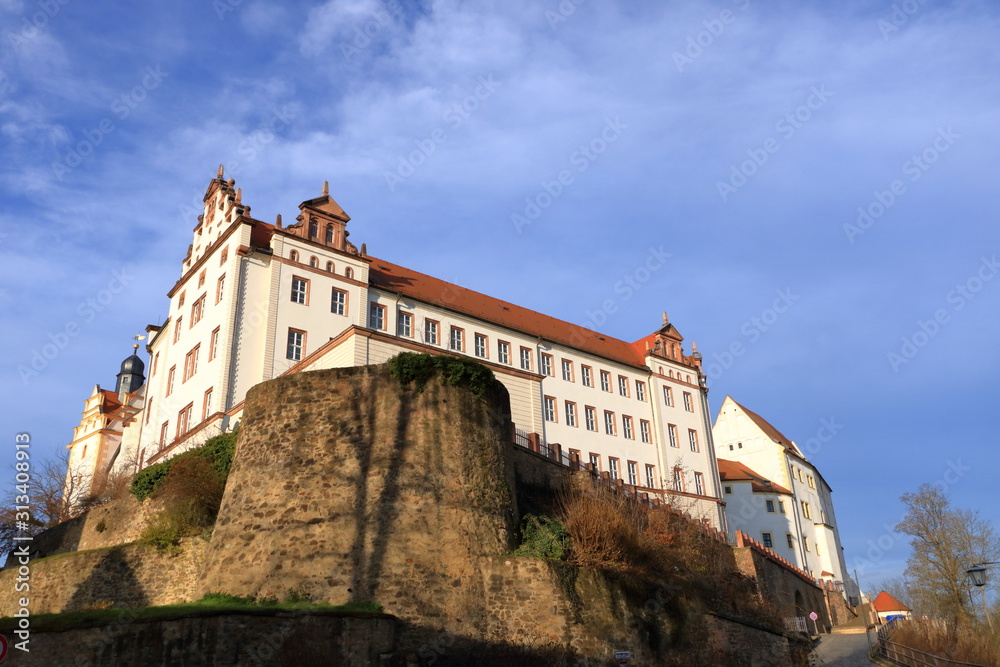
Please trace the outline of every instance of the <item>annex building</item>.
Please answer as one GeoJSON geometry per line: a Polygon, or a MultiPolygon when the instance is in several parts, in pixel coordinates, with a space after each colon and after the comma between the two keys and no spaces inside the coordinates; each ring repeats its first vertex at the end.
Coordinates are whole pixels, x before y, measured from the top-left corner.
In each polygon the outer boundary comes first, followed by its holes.
{"type": "Polygon", "coordinates": [[[324,187],[321,196],[302,202],[293,224],[254,220],[232,178],[225,180],[222,167],[209,184],[177,282],[168,290],[169,314],[164,322],[148,326],[147,362],[126,360],[134,373],[112,393],[96,387],[87,408],[91,425],[71,442],[70,472],[96,482],[113,469],[134,471],[182,452],[239,423],[247,391],[256,384],[287,373],[382,363],[401,351],[469,356],[488,366],[509,391],[516,443],[573,464],[590,465],[637,490],[669,495],[674,504],[723,531],[726,522],[700,353],[685,353],[683,338],[664,314],[659,328],[633,342],[623,341],[429,276],[373,255],[349,241],[348,216],[324,187]]]}

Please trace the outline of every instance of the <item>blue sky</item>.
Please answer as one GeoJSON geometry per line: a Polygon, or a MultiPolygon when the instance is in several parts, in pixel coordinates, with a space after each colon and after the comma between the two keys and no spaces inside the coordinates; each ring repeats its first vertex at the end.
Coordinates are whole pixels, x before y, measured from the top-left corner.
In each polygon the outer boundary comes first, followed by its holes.
{"type": "Polygon", "coordinates": [[[0,0],[0,310],[2,317],[3,438],[28,430],[41,454],[66,445],[93,383],[109,388],[135,334],[164,318],[205,186],[223,162],[258,219],[295,218],[298,202],[319,195],[323,180],[351,217],[352,240],[381,257],[624,339],[636,340],[658,327],[662,310],[706,357],[714,411],[728,393],[804,446],[832,486],[849,568],[862,570],[862,583],[901,573],[909,549],[884,528],[900,519],[899,495],[940,479],[956,505],[1000,516],[987,487],[997,435],[991,405],[1000,364],[996,328],[1000,288],[995,204],[1000,98],[1000,7],[991,2],[600,2],[381,2],[374,0],[275,3],[252,0],[139,4],[55,0],[0,0]]]}

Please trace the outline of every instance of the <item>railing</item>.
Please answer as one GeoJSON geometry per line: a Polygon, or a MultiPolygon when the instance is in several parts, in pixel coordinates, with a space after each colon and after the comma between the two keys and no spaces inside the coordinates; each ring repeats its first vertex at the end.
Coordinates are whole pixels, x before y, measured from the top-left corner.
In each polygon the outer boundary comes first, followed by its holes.
{"type": "Polygon", "coordinates": [[[914,649],[892,641],[891,636],[901,621],[893,620],[878,629],[876,643],[873,649],[874,656],[884,658],[897,665],[904,667],[990,667],[985,665],[952,660],[914,649]]]}

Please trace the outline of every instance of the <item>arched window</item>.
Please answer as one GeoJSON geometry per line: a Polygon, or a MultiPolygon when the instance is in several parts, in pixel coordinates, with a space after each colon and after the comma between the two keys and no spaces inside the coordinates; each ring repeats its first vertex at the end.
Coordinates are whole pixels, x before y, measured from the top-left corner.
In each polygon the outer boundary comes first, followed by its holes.
{"type": "Polygon", "coordinates": [[[317,257],[313,256],[312,256],[309,263],[310,267],[317,268],[318,268],[318,263],[319,261],[317,257]]]}
{"type": "Polygon", "coordinates": [[[318,223],[314,220],[309,222],[309,236],[314,237],[318,236],[318,223]]]}
{"type": "Polygon", "coordinates": [[[298,255],[297,251],[293,250],[290,253],[289,257],[292,262],[298,262],[298,255]]]}
{"type": "Polygon", "coordinates": [[[334,265],[332,261],[328,261],[326,264],[326,271],[330,273],[334,273],[334,265]]]}
{"type": "Polygon", "coordinates": [[[349,278],[353,278],[354,277],[353,273],[353,269],[349,267],[348,266],[345,270],[345,277],[349,278]]]}
{"type": "Polygon", "coordinates": [[[325,235],[325,240],[327,244],[332,244],[334,240],[334,234],[333,225],[327,225],[325,235]]]}

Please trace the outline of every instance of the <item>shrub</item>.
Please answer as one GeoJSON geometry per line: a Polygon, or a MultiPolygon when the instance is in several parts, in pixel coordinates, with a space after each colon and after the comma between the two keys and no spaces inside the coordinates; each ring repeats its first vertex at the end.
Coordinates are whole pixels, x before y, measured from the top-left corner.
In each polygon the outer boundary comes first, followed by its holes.
{"type": "Polygon", "coordinates": [[[573,493],[561,499],[560,510],[565,528],[571,539],[571,560],[579,565],[618,568],[645,568],[649,563],[648,540],[643,539],[645,520],[642,510],[623,495],[604,490],[593,493],[573,493]]]}
{"type": "Polygon", "coordinates": [[[559,520],[550,517],[528,514],[522,519],[521,534],[521,543],[514,554],[552,560],[563,560],[566,556],[569,545],[569,535],[559,520]]]}
{"type": "Polygon", "coordinates": [[[238,434],[234,431],[211,438],[203,445],[165,461],[146,468],[139,472],[133,480],[130,489],[131,493],[141,502],[147,498],[156,495],[157,491],[167,478],[171,469],[180,462],[192,459],[199,459],[209,462],[223,488],[231,468],[238,434]]]}
{"type": "Polygon", "coordinates": [[[417,391],[422,391],[428,380],[435,376],[439,377],[444,384],[469,388],[476,396],[483,397],[495,380],[492,370],[473,360],[443,355],[434,355],[402,352],[387,360],[392,374],[403,387],[414,383],[417,391]]]}
{"type": "Polygon", "coordinates": [[[106,528],[106,524],[104,520],[102,520],[96,524],[95,528],[96,532],[100,533],[104,532],[106,528]]]}
{"type": "Polygon", "coordinates": [[[201,533],[214,523],[221,502],[224,486],[212,464],[207,459],[197,456],[179,458],[170,468],[164,480],[159,486],[157,497],[163,499],[164,507],[143,533],[142,540],[162,551],[175,550],[181,538],[201,533]]]}

